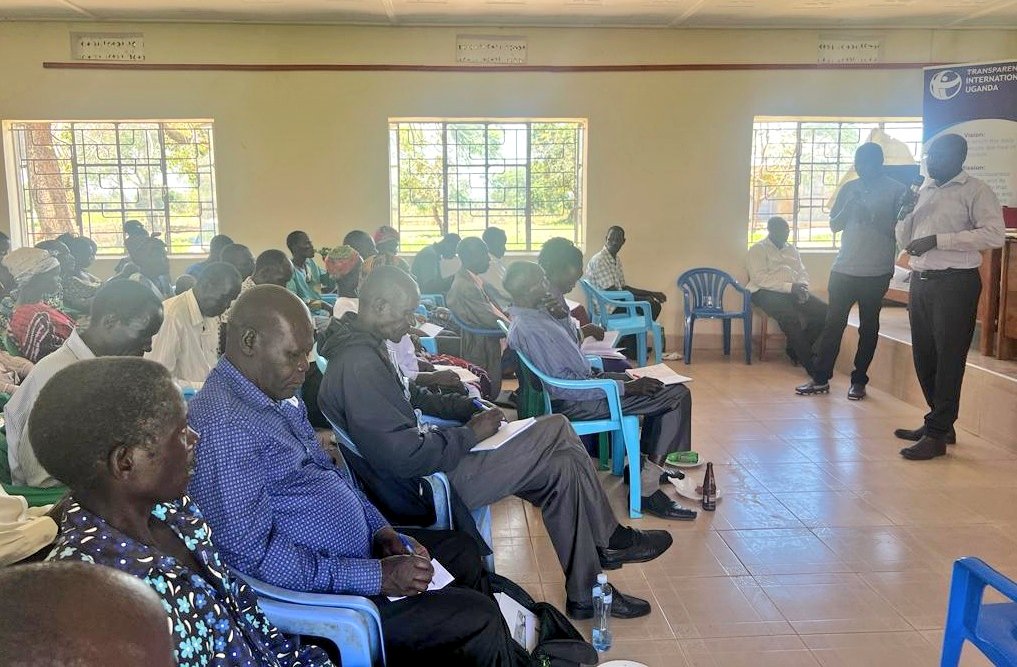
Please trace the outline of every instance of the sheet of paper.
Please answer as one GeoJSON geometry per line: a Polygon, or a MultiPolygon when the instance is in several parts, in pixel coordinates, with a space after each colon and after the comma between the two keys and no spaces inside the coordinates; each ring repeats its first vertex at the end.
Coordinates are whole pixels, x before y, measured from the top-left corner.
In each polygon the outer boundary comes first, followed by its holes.
{"type": "Polygon", "coordinates": [[[581,305],[580,303],[566,298],[565,302],[570,312],[575,309],[581,305]]]}
{"type": "Polygon", "coordinates": [[[417,326],[418,329],[429,337],[437,336],[438,333],[444,329],[441,326],[433,323],[427,322],[417,326]]]}
{"type": "Polygon", "coordinates": [[[537,421],[532,417],[527,419],[503,423],[499,430],[492,436],[482,441],[472,448],[470,452],[480,452],[494,450],[499,448],[511,440],[530,427],[537,421]]]}
{"type": "Polygon", "coordinates": [[[500,592],[493,594],[514,640],[530,652],[536,648],[539,630],[539,620],[535,615],[505,593],[500,592]]]}
{"type": "Polygon", "coordinates": [[[622,352],[622,348],[618,348],[604,345],[602,341],[596,341],[591,338],[587,338],[582,344],[581,349],[584,354],[599,356],[603,358],[625,359],[624,354],[622,352]]]}
{"type": "Polygon", "coordinates": [[[668,385],[687,383],[692,381],[692,378],[678,374],[664,363],[635,369],[631,369],[627,371],[628,375],[634,379],[642,377],[651,377],[660,380],[663,384],[668,385]]]}
{"type": "MultiPolygon", "coordinates": [[[[430,560],[434,570],[434,575],[428,587],[427,591],[439,590],[445,587],[453,581],[454,577],[436,559],[430,560]]],[[[397,601],[403,599],[407,596],[389,596],[389,601],[397,601]]]]}
{"type": "Polygon", "coordinates": [[[456,366],[448,365],[434,365],[435,371],[445,371],[445,370],[454,372],[464,383],[479,382],[480,378],[468,369],[456,366]]]}

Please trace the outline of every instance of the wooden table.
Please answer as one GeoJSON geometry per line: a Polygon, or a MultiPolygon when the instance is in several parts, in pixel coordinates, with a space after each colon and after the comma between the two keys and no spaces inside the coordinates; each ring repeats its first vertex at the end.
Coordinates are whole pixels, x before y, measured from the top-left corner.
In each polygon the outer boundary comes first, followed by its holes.
{"type": "Polygon", "coordinates": [[[998,300],[998,325],[994,342],[996,355],[999,359],[1012,359],[1017,358],[1017,237],[1008,236],[1001,253],[1001,264],[998,300]]]}
{"type": "Polygon", "coordinates": [[[977,321],[981,324],[979,344],[979,351],[985,356],[993,356],[996,346],[1000,308],[1002,251],[998,249],[982,251],[982,262],[980,268],[982,287],[977,313],[977,321]]]}

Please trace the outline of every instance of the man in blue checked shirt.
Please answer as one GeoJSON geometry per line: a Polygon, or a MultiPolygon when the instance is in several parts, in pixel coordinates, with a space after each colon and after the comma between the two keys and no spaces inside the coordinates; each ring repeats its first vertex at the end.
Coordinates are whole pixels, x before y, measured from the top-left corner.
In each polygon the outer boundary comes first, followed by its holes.
{"type": "Polygon", "coordinates": [[[231,312],[225,354],[190,405],[189,424],[202,435],[190,491],[212,527],[224,560],[231,566],[254,577],[288,589],[320,593],[342,593],[369,596],[379,606],[389,664],[494,665],[524,665],[526,657],[510,637],[495,602],[489,595],[476,544],[469,537],[450,531],[415,531],[399,535],[354,485],[343,467],[319,446],[298,393],[308,369],[307,358],[314,342],[310,314],[298,297],[277,286],[263,285],[248,290],[236,301],[231,312]],[[433,574],[430,558],[436,558],[456,579],[443,590],[426,591],[433,574]],[[408,596],[392,602],[387,596],[408,596]]]}

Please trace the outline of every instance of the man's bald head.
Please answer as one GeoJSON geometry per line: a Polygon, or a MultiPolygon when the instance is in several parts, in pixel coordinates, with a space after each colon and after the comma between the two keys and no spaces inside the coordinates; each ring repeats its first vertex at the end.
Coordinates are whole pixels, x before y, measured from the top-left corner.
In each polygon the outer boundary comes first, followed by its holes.
{"type": "Polygon", "coordinates": [[[397,342],[415,325],[414,313],[419,303],[419,288],[412,276],[397,267],[383,266],[375,269],[369,274],[360,290],[358,317],[360,327],[382,338],[397,342]]]}
{"type": "Polygon", "coordinates": [[[273,400],[284,400],[291,397],[300,387],[308,368],[307,357],[314,343],[311,317],[306,305],[295,295],[281,287],[273,285],[259,285],[244,292],[231,308],[227,325],[225,353],[227,359],[246,377],[273,400]]]}
{"type": "Polygon", "coordinates": [[[458,245],[457,253],[464,267],[470,271],[478,275],[486,272],[490,265],[490,257],[487,245],[481,238],[473,237],[469,237],[462,240],[458,245]]]}
{"type": "Polygon", "coordinates": [[[133,667],[137,665],[156,667],[171,667],[175,665],[168,618],[157,595],[138,578],[103,566],[78,562],[46,562],[0,569],[0,664],[21,667],[49,667],[59,665],[102,665],[106,667],[133,667]]]}
{"type": "Polygon", "coordinates": [[[547,292],[548,285],[545,280],[545,272],[537,263],[526,261],[518,261],[513,263],[508,267],[503,284],[506,290],[511,296],[515,305],[525,308],[535,308],[547,292]]]}

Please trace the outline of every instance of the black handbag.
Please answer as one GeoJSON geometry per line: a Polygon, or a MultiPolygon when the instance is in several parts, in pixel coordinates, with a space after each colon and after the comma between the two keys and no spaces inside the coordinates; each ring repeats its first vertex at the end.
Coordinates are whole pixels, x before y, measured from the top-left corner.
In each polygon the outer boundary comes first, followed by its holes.
{"type": "Polygon", "coordinates": [[[596,665],[599,659],[595,650],[563,613],[549,603],[535,601],[524,589],[514,582],[498,574],[489,574],[492,593],[503,592],[538,617],[540,626],[536,647],[529,656],[531,666],[536,667],[578,667],[582,665],[596,665]]]}

